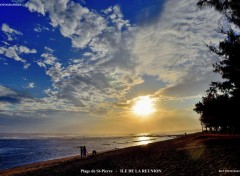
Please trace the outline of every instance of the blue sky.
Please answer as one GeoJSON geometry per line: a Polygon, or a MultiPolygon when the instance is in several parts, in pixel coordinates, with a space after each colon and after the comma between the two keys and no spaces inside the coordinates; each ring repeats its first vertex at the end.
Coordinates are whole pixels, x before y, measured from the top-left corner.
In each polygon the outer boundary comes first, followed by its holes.
{"type": "Polygon", "coordinates": [[[223,37],[215,32],[221,15],[211,9],[201,10],[196,8],[195,1],[179,0],[135,0],[131,1],[123,0],[61,0],[38,1],[30,0],[1,1],[1,3],[18,4],[22,6],[0,6],[1,13],[0,20],[0,132],[57,132],[88,134],[110,134],[156,132],[170,131],[186,129],[199,129],[198,117],[192,110],[194,106],[200,99],[210,82],[219,78],[212,71],[211,65],[217,57],[210,53],[204,44],[209,42],[216,43],[223,37]],[[154,101],[154,105],[157,111],[147,118],[139,118],[130,111],[139,96],[149,96],[154,101]],[[128,120],[128,124],[123,122],[128,120]]]}

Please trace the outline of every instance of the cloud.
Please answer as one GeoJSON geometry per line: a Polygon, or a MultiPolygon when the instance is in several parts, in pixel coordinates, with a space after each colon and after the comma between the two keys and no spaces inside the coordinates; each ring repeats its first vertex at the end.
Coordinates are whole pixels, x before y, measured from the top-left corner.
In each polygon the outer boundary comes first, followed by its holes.
{"type": "MultiPolygon", "coordinates": [[[[119,6],[112,6],[100,12],[93,11],[75,2],[68,0],[55,1],[51,0],[47,1],[41,0],[37,1],[29,0],[26,6],[31,12],[41,14],[48,19],[52,29],[59,29],[60,33],[71,41],[74,52],[83,54],[76,58],[66,58],[62,60],[58,56],[64,51],[59,51],[46,47],[34,60],[52,81],[51,85],[44,91],[45,97],[37,99],[18,91],[0,86],[0,117],[14,117],[18,120],[24,118],[22,129],[27,125],[32,126],[28,119],[33,119],[34,128],[38,125],[38,118],[47,119],[50,123],[42,124],[40,130],[44,129],[51,124],[51,130],[55,126],[69,124],[69,131],[75,124],[77,133],[80,125],[81,129],[92,127],[101,126],[100,132],[105,130],[122,132],[124,130],[133,132],[146,130],[147,131],[162,129],[168,131],[170,126],[173,129],[193,128],[198,127],[199,123],[193,114],[192,107],[195,101],[205,89],[210,81],[218,78],[212,72],[212,63],[216,60],[204,44],[210,42],[216,43],[222,36],[215,33],[214,28],[217,28],[217,21],[222,17],[211,10],[205,10],[201,11],[196,8],[194,0],[171,0],[165,1],[164,9],[150,22],[133,27],[124,17],[119,6]],[[134,118],[130,110],[142,92],[154,99],[158,111],[146,120],[134,118]],[[84,119],[86,116],[87,122],[78,124],[76,119],[84,119]],[[131,96],[126,96],[132,91],[140,91],[131,96]],[[142,91],[147,87],[148,91],[142,91]],[[70,119],[75,116],[74,120],[70,119]]],[[[19,62],[23,63],[25,68],[31,63],[24,58],[24,54],[33,54],[38,52],[25,46],[15,45],[11,46],[7,43],[0,47],[0,54],[19,62]]],[[[40,26],[35,26],[34,31],[39,32],[46,30],[40,26]]],[[[35,87],[35,81],[28,84],[29,89],[35,87]]],[[[11,123],[10,127],[14,130],[18,123],[11,123]]],[[[55,32],[49,29],[48,33],[55,32]]],[[[14,32],[10,35],[19,35],[14,32]]]]}
{"type": "Polygon", "coordinates": [[[32,88],[37,87],[34,85],[36,84],[32,82],[28,84],[27,88],[32,88]]]}
{"type": "MultiPolygon", "coordinates": [[[[44,117],[45,113],[43,112],[49,111],[49,114],[54,112],[57,111],[74,111],[74,108],[70,108],[65,105],[62,101],[57,101],[52,98],[48,98],[38,99],[32,97],[24,93],[17,91],[11,89],[0,85],[0,107],[1,111],[0,112],[0,116],[4,116],[3,115],[15,117],[19,116],[24,117],[44,117]]],[[[32,84],[30,84],[30,87],[35,86],[32,84]]]]}
{"type": "Polygon", "coordinates": [[[120,30],[122,30],[123,27],[130,27],[129,21],[128,20],[124,20],[123,17],[123,13],[122,15],[120,7],[116,5],[117,6],[112,6],[105,10],[103,12],[108,15],[107,18],[110,18],[112,22],[112,23],[117,24],[117,28],[120,30]]]}
{"type": "Polygon", "coordinates": [[[10,28],[5,22],[3,25],[2,23],[2,31],[7,33],[14,34],[22,35],[22,33],[18,31],[13,29],[14,28],[10,28]]]}
{"type": "Polygon", "coordinates": [[[108,99],[120,99],[124,98],[126,93],[131,89],[131,87],[142,82],[142,79],[136,74],[135,69],[134,56],[131,52],[133,37],[133,29],[129,23],[129,21],[124,19],[119,6],[112,6],[98,14],[84,7],[71,1],[30,1],[26,5],[30,11],[40,13],[43,15],[49,15],[50,20],[53,27],[59,27],[62,35],[71,39],[73,46],[79,48],[88,47],[88,52],[84,53],[81,58],[71,59],[67,64],[62,62],[54,56],[52,51],[47,51],[40,56],[44,59],[36,61],[40,67],[44,67],[47,75],[51,77],[53,89],[44,90],[50,101],[55,100],[61,101],[67,107],[77,109],[82,111],[83,109],[89,111],[94,109],[98,109],[98,105],[108,99]]]}
{"type": "Polygon", "coordinates": [[[37,12],[43,15],[48,14],[51,21],[51,24],[54,28],[59,27],[60,31],[63,36],[71,39],[73,47],[80,48],[84,48],[90,42],[92,38],[102,33],[103,30],[106,26],[104,18],[92,11],[84,7],[79,4],[72,1],[66,0],[58,1],[52,0],[46,1],[42,0],[38,1],[30,0],[25,6],[32,12],[37,12]]]}
{"type": "MultiPolygon", "coordinates": [[[[29,49],[28,47],[21,45],[13,45],[11,46],[8,42],[4,41],[2,41],[3,45],[0,48],[0,55],[3,55],[8,58],[14,59],[15,61],[22,62],[24,65],[23,69],[28,69],[31,64],[24,59],[21,55],[26,54],[33,54],[37,53],[36,49],[29,49]]],[[[16,35],[23,35],[21,32],[14,29],[10,27],[5,23],[3,24],[2,25],[1,30],[8,36],[7,41],[11,41],[16,40],[16,35]]]]}
{"type": "Polygon", "coordinates": [[[41,54],[41,58],[42,56],[43,60],[38,60],[37,63],[40,67],[42,67],[46,68],[47,66],[51,66],[55,64],[57,60],[58,59],[54,56],[53,56],[52,52],[53,54],[53,50],[51,48],[45,47],[46,52],[41,54]]]}
{"type": "MultiPolygon", "coordinates": [[[[133,27],[128,20],[124,19],[119,6],[112,6],[99,13],[90,10],[75,2],[66,0],[58,1],[36,1],[30,0],[25,6],[32,12],[37,12],[49,18],[51,25],[55,28],[59,28],[62,35],[70,39],[73,47],[84,53],[79,58],[67,58],[63,61],[55,56],[55,52],[50,48],[45,48],[45,50],[36,61],[39,66],[44,68],[45,72],[50,78],[53,85],[45,90],[46,97],[39,99],[39,101],[27,98],[21,99],[21,104],[16,108],[19,112],[38,113],[42,111],[92,112],[99,113],[113,114],[121,108],[127,109],[131,104],[131,100],[127,100],[126,96],[135,86],[144,82],[143,76],[153,77],[165,87],[152,94],[152,97],[161,100],[165,99],[170,100],[175,100],[168,97],[179,96],[176,98],[196,98],[208,83],[210,77],[214,79],[216,77],[210,74],[212,70],[211,66],[214,60],[204,43],[209,41],[216,42],[223,36],[216,35],[212,24],[217,24],[216,21],[222,17],[218,14],[208,10],[203,11],[197,10],[194,1],[180,0],[170,0],[165,2],[164,10],[156,23],[133,27]],[[85,47],[87,50],[80,50],[85,47]]],[[[13,46],[11,47],[0,47],[0,53],[6,56],[9,51],[8,57],[21,62],[27,63],[19,54],[35,53],[36,51],[24,48],[20,51],[19,46],[13,46]]],[[[8,106],[4,106],[6,111],[12,108],[8,106]]]]}
{"type": "Polygon", "coordinates": [[[30,97],[22,93],[20,93],[11,89],[8,88],[0,85],[0,103],[3,107],[3,104],[6,104],[8,107],[8,104],[19,104],[23,101],[25,100],[23,99],[31,99],[30,97]]]}
{"type": "Polygon", "coordinates": [[[4,47],[0,47],[0,55],[3,55],[8,58],[14,59],[16,61],[24,63],[24,68],[27,69],[30,65],[26,60],[21,57],[21,55],[26,54],[32,54],[37,53],[36,49],[29,49],[28,47],[20,45],[19,46],[17,45],[12,45],[14,46],[4,47]]]}
{"type": "MultiPolygon", "coordinates": [[[[158,76],[160,80],[168,84],[167,86],[173,86],[177,84],[184,84],[184,81],[192,81],[195,79],[187,79],[193,75],[193,77],[200,82],[204,79],[208,79],[208,75],[212,72],[212,64],[215,60],[215,56],[211,54],[205,44],[210,42],[215,43],[224,37],[223,35],[217,34],[215,30],[218,26],[218,21],[222,18],[220,14],[211,9],[199,10],[196,6],[196,2],[193,0],[170,0],[165,2],[164,8],[162,14],[159,19],[155,24],[150,25],[139,28],[136,37],[134,52],[138,57],[139,66],[137,71],[140,73],[154,76],[158,76]]],[[[191,90],[191,87],[187,88],[191,90]]]]}
{"type": "Polygon", "coordinates": [[[194,74],[194,71],[193,74],[188,76],[181,80],[181,82],[177,83],[178,84],[168,86],[161,89],[154,93],[154,96],[163,97],[170,97],[168,98],[174,100],[181,99],[196,98],[200,98],[205,94],[204,92],[208,89],[209,85],[212,80],[217,80],[218,77],[219,79],[221,78],[214,73],[207,73],[204,75],[199,76],[198,74],[194,74]]]}
{"type": "Polygon", "coordinates": [[[35,28],[33,30],[38,33],[40,33],[44,31],[49,31],[50,29],[48,27],[42,26],[39,24],[37,24],[35,28]]]}
{"type": "Polygon", "coordinates": [[[8,39],[6,40],[10,41],[13,41],[16,35],[23,35],[21,32],[14,29],[10,27],[5,23],[3,23],[1,29],[5,34],[6,35],[8,39]]]}

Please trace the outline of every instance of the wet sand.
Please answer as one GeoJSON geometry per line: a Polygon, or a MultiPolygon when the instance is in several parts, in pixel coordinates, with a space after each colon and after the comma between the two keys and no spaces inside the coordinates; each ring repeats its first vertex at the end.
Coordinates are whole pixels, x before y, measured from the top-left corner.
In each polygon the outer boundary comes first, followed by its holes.
{"type": "Polygon", "coordinates": [[[22,176],[66,176],[89,175],[131,175],[132,172],[135,175],[160,175],[173,176],[184,175],[188,176],[213,175],[240,175],[240,135],[231,135],[209,134],[196,133],[194,134],[178,137],[174,139],[140,146],[130,147],[102,153],[94,157],[90,155],[87,159],[82,159],[78,156],[37,163],[11,169],[0,171],[0,175],[3,176],[15,175],[22,176]],[[95,172],[95,174],[91,174],[91,172],[95,172]]]}

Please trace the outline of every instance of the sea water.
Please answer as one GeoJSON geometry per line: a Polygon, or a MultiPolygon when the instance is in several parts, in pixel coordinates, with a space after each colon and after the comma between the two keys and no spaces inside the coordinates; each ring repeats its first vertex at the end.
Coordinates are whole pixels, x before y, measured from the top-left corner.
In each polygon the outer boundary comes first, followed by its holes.
{"type": "Polygon", "coordinates": [[[158,141],[162,141],[174,138],[174,136],[154,135],[145,135],[114,137],[85,137],[70,135],[57,136],[43,135],[34,135],[24,134],[20,135],[8,134],[0,134],[0,170],[6,169],[33,163],[66,157],[80,155],[79,146],[86,146],[89,155],[94,149],[98,152],[102,152],[111,150],[115,150],[131,146],[142,145],[158,141]]]}

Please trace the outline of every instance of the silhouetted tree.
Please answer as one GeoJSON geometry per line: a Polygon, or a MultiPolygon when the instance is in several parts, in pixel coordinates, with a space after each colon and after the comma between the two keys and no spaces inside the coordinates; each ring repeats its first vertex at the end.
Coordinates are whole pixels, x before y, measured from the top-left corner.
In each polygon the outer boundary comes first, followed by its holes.
{"type": "Polygon", "coordinates": [[[231,26],[227,29],[221,29],[218,31],[227,35],[226,39],[220,42],[218,48],[214,46],[210,45],[208,46],[211,51],[215,53],[219,56],[219,61],[214,64],[214,72],[220,73],[223,80],[222,82],[212,82],[209,89],[207,91],[207,96],[202,98],[202,102],[197,103],[194,110],[201,115],[200,119],[201,123],[204,127],[218,131],[229,132],[240,132],[240,122],[239,111],[238,107],[240,107],[240,0],[199,0],[197,4],[200,8],[209,6],[213,7],[224,15],[229,22],[231,26]]]}

